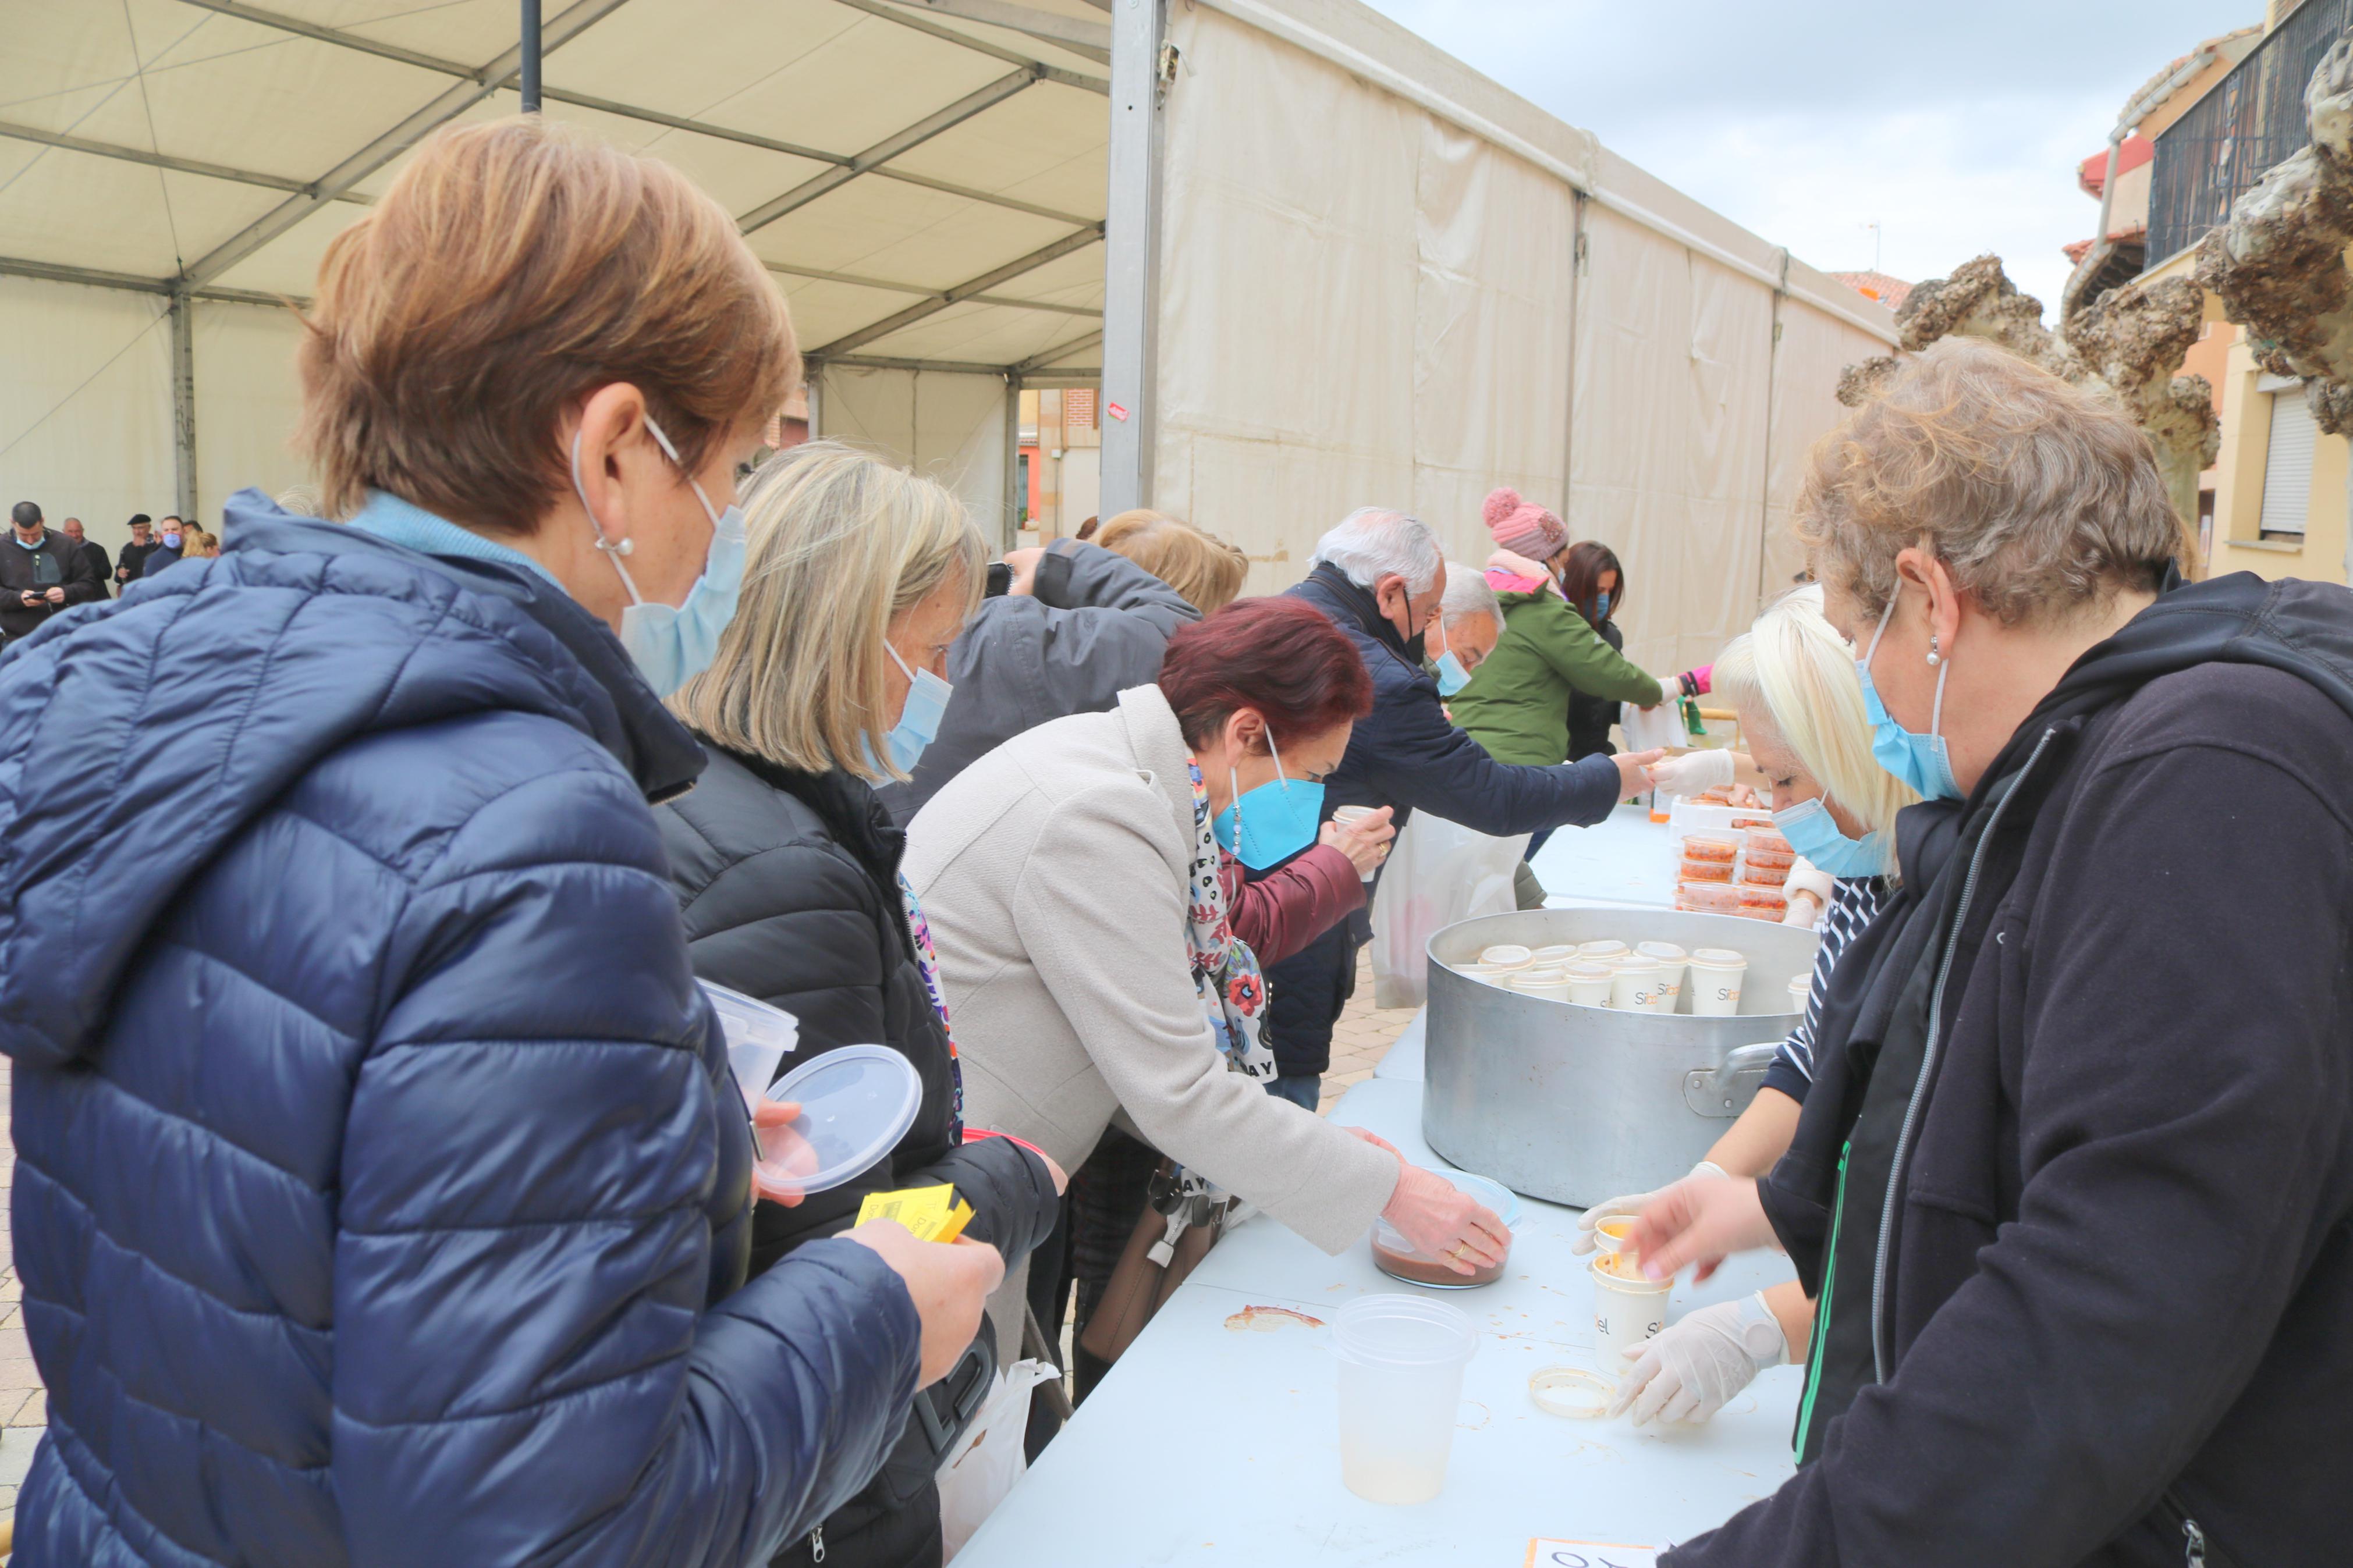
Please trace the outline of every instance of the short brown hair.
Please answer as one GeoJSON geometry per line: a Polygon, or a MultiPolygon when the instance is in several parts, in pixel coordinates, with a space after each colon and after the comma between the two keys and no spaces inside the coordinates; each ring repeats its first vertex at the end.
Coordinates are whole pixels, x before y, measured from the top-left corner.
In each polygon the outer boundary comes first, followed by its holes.
{"type": "Polygon", "coordinates": [[[1103,523],[1092,542],[1123,555],[1166,583],[1207,616],[1224,607],[1240,595],[1248,570],[1248,558],[1242,551],[1165,513],[1141,509],[1122,512],[1103,523]]]}
{"type": "Polygon", "coordinates": [[[1907,547],[1930,547],[1979,606],[2004,624],[2065,620],[2126,589],[2155,589],[2186,542],[2147,436],[2115,397],[2076,385],[1988,342],[1949,337],[1901,362],[1875,394],[1814,446],[1793,514],[1797,536],[1809,547],[1815,576],[1853,598],[1863,614],[1875,617],[1896,591],[1895,557],[1907,547]]]}
{"type": "Polygon", "coordinates": [[[459,522],[527,534],[570,482],[557,432],[565,414],[603,384],[635,384],[691,472],[709,460],[713,445],[784,405],[799,366],[784,300],[723,209],[673,168],[533,115],[436,132],[377,204],[329,243],[299,358],[305,403],[298,438],[316,464],[329,515],[348,516],[375,487],[459,522]]]}

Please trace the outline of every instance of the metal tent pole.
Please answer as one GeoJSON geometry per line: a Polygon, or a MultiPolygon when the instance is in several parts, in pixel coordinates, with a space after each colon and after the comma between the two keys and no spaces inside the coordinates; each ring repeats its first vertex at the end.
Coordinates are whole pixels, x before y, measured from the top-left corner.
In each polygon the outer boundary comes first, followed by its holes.
{"type": "Polygon", "coordinates": [[[1109,153],[1103,357],[1101,515],[1107,517],[1150,503],[1153,489],[1155,353],[1161,147],[1160,61],[1167,0],[1118,0],[1113,12],[1111,124],[1109,153]]]}
{"type": "Polygon", "coordinates": [[[541,85],[543,52],[540,0],[521,0],[520,58],[519,63],[522,111],[526,114],[541,112],[542,105],[541,85]]]}
{"type": "Polygon", "coordinates": [[[195,423],[196,417],[193,353],[193,313],[195,301],[187,290],[177,288],[169,298],[176,501],[179,513],[185,521],[195,521],[198,515],[195,423]]]}

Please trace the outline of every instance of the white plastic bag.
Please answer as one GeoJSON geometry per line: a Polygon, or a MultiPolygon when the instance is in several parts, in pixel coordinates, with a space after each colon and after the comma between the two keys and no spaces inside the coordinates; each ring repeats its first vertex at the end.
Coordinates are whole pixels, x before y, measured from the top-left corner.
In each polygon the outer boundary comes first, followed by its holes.
{"type": "Polygon", "coordinates": [[[1375,1005],[1382,1007],[1420,1006],[1427,994],[1427,942],[1436,931],[1464,919],[1514,910],[1514,878],[1531,836],[1489,837],[1423,811],[1417,811],[1399,833],[1382,872],[1371,915],[1375,1005]]]}
{"type": "Polygon", "coordinates": [[[1679,703],[1672,700],[1645,710],[1628,705],[1621,709],[1620,725],[1630,752],[1662,748],[1675,752],[1691,748],[1694,742],[1683,723],[1679,703]]]}
{"type": "Polygon", "coordinates": [[[1057,1367],[1029,1358],[997,1373],[987,1401],[936,1474],[947,1560],[952,1560],[1026,1471],[1025,1440],[1033,1388],[1060,1374],[1057,1367]]]}

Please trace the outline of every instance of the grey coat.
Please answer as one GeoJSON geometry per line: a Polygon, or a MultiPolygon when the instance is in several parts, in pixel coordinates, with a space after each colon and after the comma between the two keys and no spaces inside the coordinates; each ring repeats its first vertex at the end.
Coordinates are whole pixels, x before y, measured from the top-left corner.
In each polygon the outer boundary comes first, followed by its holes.
{"type": "Polygon", "coordinates": [[[1057,541],[1039,561],[1031,595],[990,597],[951,648],[947,678],[955,688],[940,729],[908,784],[886,785],[875,792],[902,827],[953,777],[1005,742],[1052,719],[1111,710],[1122,689],[1156,682],[1168,637],[1200,616],[1198,610],[1166,584],[1117,553],[1087,542],[1057,541]]]}

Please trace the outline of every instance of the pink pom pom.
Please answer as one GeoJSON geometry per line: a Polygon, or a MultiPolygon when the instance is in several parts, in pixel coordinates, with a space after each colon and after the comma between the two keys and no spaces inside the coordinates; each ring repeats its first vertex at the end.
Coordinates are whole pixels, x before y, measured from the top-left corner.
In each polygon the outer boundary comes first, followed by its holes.
{"type": "Polygon", "coordinates": [[[1516,490],[1509,487],[1499,487],[1486,497],[1482,508],[1482,522],[1491,529],[1506,520],[1523,505],[1522,498],[1516,490]]]}

